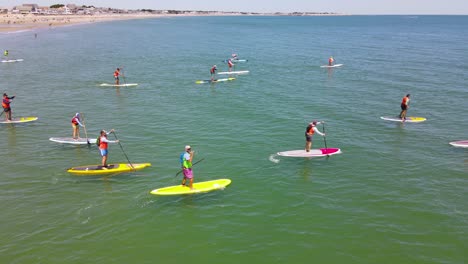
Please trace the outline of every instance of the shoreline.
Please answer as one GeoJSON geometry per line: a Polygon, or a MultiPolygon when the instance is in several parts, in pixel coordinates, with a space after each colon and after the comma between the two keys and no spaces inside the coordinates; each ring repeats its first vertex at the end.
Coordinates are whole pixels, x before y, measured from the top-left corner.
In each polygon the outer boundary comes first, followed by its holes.
{"type": "MultiPolygon", "coordinates": [[[[191,14],[187,13],[181,14],[159,14],[143,13],[121,14],[84,15],[53,15],[13,14],[0,14],[0,33],[15,33],[27,31],[38,30],[57,27],[93,23],[124,20],[156,18],[183,17],[192,16],[246,16],[245,14],[235,13],[221,13],[197,14],[191,14]]],[[[316,14],[316,16],[340,16],[343,14],[316,14]]],[[[261,16],[276,15],[278,14],[257,14],[261,16]]]]}
{"type": "Polygon", "coordinates": [[[171,17],[174,15],[148,14],[117,14],[95,15],[34,15],[30,14],[26,15],[20,15],[4,14],[0,16],[0,33],[11,33],[28,31],[59,27],[64,26],[79,25],[83,24],[105,22],[123,20],[143,19],[154,18],[171,17]]]}

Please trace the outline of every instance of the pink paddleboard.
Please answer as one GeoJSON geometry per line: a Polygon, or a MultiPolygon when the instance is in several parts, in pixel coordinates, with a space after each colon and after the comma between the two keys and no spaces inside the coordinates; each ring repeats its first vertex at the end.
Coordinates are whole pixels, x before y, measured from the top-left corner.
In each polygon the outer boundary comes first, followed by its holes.
{"type": "Polygon", "coordinates": [[[448,143],[451,144],[453,146],[457,147],[468,148],[468,140],[463,140],[461,141],[456,141],[448,143]]]}
{"type": "Polygon", "coordinates": [[[321,148],[319,149],[313,149],[308,152],[304,150],[295,150],[289,151],[279,152],[276,154],[280,156],[291,157],[320,157],[329,156],[342,153],[340,148],[321,148]]]}

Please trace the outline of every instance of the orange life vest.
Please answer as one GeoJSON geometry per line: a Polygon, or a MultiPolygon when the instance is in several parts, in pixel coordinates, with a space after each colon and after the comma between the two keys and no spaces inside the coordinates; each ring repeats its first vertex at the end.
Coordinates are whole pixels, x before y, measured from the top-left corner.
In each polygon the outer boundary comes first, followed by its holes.
{"type": "Polygon", "coordinates": [[[4,97],[2,103],[2,107],[5,108],[5,109],[10,107],[10,99],[4,97]]]}
{"type": "Polygon", "coordinates": [[[103,142],[102,137],[103,139],[103,137],[107,139],[107,137],[103,136],[101,136],[100,141],[99,149],[107,149],[108,147],[108,142],[103,142]]]}
{"type": "Polygon", "coordinates": [[[405,96],[402,100],[402,103],[401,104],[407,105],[407,103],[409,99],[409,98],[405,96]]]}

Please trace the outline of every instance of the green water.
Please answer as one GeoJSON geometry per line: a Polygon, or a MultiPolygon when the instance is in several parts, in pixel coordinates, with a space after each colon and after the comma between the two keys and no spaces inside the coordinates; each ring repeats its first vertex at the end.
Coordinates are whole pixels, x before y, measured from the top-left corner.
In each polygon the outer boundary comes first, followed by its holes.
{"type": "MultiPolygon", "coordinates": [[[[39,116],[39,121],[20,125],[2,125],[0,129],[1,149],[0,189],[1,213],[0,263],[7,263],[322,263],[465,263],[467,234],[468,154],[465,149],[452,148],[447,142],[467,139],[467,69],[468,16],[349,16],[344,17],[219,17],[154,19],[93,24],[39,31],[37,40],[32,32],[0,35],[0,49],[10,49],[10,57],[23,58],[24,62],[0,64],[0,86],[2,91],[17,96],[12,103],[13,116],[39,116]],[[125,152],[133,163],[152,162],[152,167],[133,173],[102,177],[72,176],[65,171],[68,167],[100,163],[100,157],[96,147],[65,146],[49,141],[49,137],[72,136],[70,121],[76,111],[84,114],[89,137],[95,138],[100,130],[114,128],[125,152]],[[224,190],[194,196],[158,197],[148,194],[153,189],[178,184],[179,155],[188,143],[196,152],[195,160],[206,159],[195,166],[195,182],[229,177],[233,183],[224,190]],[[342,148],[343,154],[328,158],[310,159],[277,157],[276,152],[303,148],[305,127],[311,120],[325,120],[326,146],[342,148]],[[249,60],[235,69],[251,71],[233,81],[214,85],[198,85],[194,81],[209,78],[209,68],[215,63],[222,72],[228,68],[222,61],[234,52],[249,60]],[[383,121],[379,116],[398,115],[401,97],[411,92],[411,106],[407,115],[427,117],[428,121],[418,124],[400,124],[383,121]],[[124,67],[125,82],[140,84],[132,88],[98,87],[100,83],[113,81],[112,74],[116,67],[124,67]],[[344,67],[328,70],[320,68],[331,54],[344,67]]],[[[109,162],[126,162],[126,157],[118,145],[110,145],[109,162]]],[[[323,138],[315,134],[313,148],[325,147],[323,138]]]]}

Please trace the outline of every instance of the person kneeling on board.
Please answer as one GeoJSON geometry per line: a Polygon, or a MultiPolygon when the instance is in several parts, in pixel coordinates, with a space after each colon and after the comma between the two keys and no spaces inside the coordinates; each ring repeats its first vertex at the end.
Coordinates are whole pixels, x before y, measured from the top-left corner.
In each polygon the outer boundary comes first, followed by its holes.
{"type": "Polygon", "coordinates": [[[317,133],[322,136],[325,136],[325,133],[323,133],[318,130],[316,126],[317,125],[323,122],[312,121],[307,127],[305,132],[306,142],[305,148],[306,152],[309,152],[312,147],[312,137],[314,133],[317,133]]]}
{"type": "Polygon", "coordinates": [[[192,164],[194,153],[189,145],[185,146],[185,152],[181,154],[181,163],[184,177],[182,181],[182,185],[186,187],[186,182],[188,178],[189,182],[188,188],[189,186],[192,191],[193,189],[193,175],[192,164]]]}
{"type": "Polygon", "coordinates": [[[118,140],[113,141],[107,139],[107,135],[114,132],[114,129],[110,130],[112,131],[106,132],[105,130],[101,130],[99,140],[99,147],[100,153],[102,157],[102,164],[101,162],[102,169],[107,169],[107,165],[108,149],[108,143],[117,143],[120,141],[118,140]]]}

